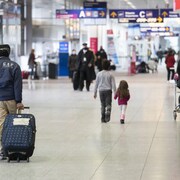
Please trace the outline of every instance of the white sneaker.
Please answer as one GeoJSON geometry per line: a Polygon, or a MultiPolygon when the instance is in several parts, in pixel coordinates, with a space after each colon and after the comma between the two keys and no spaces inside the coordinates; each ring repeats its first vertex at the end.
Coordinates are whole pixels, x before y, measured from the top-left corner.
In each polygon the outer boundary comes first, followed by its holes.
{"type": "Polygon", "coordinates": [[[175,83],[175,81],[173,80],[168,81],[171,83],[175,83]]]}

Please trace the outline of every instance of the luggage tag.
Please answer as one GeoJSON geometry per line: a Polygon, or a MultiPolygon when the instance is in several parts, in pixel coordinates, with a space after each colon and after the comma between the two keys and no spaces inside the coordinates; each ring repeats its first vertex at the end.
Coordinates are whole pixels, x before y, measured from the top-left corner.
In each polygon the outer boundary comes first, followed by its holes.
{"type": "Polygon", "coordinates": [[[23,113],[21,112],[25,109],[28,109],[29,112],[30,107],[24,107],[24,109],[23,110],[19,109],[17,109],[17,117],[13,119],[13,125],[29,125],[30,119],[31,118],[23,118],[21,114],[23,113]]]}
{"type": "Polygon", "coordinates": [[[14,118],[13,121],[13,125],[27,125],[25,126],[29,125],[30,118],[14,118]]]}

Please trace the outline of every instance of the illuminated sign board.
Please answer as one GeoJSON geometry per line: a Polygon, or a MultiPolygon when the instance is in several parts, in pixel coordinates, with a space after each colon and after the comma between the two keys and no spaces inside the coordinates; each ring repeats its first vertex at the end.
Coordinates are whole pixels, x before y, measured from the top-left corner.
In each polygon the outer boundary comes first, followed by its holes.
{"type": "Polygon", "coordinates": [[[153,33],[154,32],[170,32],[170,27],[166,27],[168,26],[164,27],[141,27],[140,29],[141,33],[145,33],[149,32],[153,33]]]}
{"type": "Polygon", "coordinates": [[[159,13],[157,9],[144,9],[128,10],[114,9],[114,10],[112,9],[110,10],[109,11],[109,17],[112,18],[137,18],[135,19],[140,18],[157,18],[159,15],[159,13]]]}
{"type": "Polygon", "coordinates": [[[107,13],[106,9],[92,9],[94,10],[90,9],[86,10],[87,9],[79,10],[75,10],[65,9],[61,10],[57,9],[56,12],[56,18],[59,19],[77,18],[95,18],[93,19],[100,18],[106,18],[107,14],[107,13]]]}
{"type": "Polygon", "coordinates": [[[160,16],[164,18],[179,18],[180,17],[179,13],[177,13],[173,12],[173,9],[160,9],[160,16]]]}
{"type": "Polygon", "coordinates": [[[59,52],[62,53],[68,53],[69,51],[69,46],[68,42],[60,42],[59,45],[59,52]]]}
{"type": "Polygon", "coordinates": [[[159,17],[159,13],[158,9],[144,9],[128,10],[114,9],[109,11],[109,17],[112,19],[118,19],[118,22],[121,23],[159,23],[163,22],[163,18],[159,17]]]}
{"type": "Polygon", "coordinates": [[[162,23],[163,22],[163,18],[159,17],[157,18],[119,18],[118,21],[120,23],[162,23]]]}

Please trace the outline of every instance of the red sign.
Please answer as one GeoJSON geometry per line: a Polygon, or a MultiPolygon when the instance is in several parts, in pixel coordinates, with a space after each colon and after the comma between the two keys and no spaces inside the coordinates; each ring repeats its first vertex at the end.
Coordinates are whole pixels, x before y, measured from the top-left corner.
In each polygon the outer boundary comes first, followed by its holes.
{"type": "Polygon", "coordinates": [[[90,38],[90,48],[95,54],[97,52],[98,48],[98,38],[94,37],[95,38],[90,38]]]}
{"type": "Polygon", "coordinates": [[[180,0],[174,0],[174,10],[180,10],[180,0]]]}
{"type": "Polygon", "coordinates": [[[108,30],[107,31],[108,36],[109,35],[113,35],[113,31],[114,30],[110,29],[108,30]]]}

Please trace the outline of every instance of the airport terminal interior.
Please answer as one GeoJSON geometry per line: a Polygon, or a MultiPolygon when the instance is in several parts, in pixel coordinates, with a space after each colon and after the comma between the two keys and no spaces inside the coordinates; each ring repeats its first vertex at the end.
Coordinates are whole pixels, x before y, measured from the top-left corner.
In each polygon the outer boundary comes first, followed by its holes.
{"type": "Polygon", "coordinates": [[[92,84],[88,93],[85,89],[82,91],[74,91],[71,82],[68,78],[62,78],[55,80],[23,80],[23,104],[30,106],[30,110],[25,110],[25,112],[34,114],[36,118],[37,131],[36,135],[35,150],[28,164],[26,161],[15,162],[0,161],[0,173],[1,179],[14,180],[18,179],[27,180],[89,180],[107,180],[111,179],[116,180],[178,180],[180,176],[180,114],[177,113],[177,118],[174,120],[173,112],[175,108],[175,84],[167,82],[165,65],[158,68],[158,73],[151,73],[130,75],[125,73],[111,72],[115,77],[117,86],[122,79],[128,80],[131,97],[128,104],[126,115],[125,124],[120,124],[120,110],[116,100],[112,100],[112,108],[111,121],[107,123],[101,123],[99,94],[96,100],[93,98],[94,82],[92,84]]]}
{"type": "MultiPolygon", "coordinates": [[[[37,78],[23,77],[23,104],[31,108],[23,111],[34,115],[36,119],[36,129],[35,150],[29,162],[23,160],[19,162],[15,161],[0,160],[0,179],[5,180],[180,180],[180,110],[175,108],[179,105],[180,88],[177,88],[175,79],[168,81],[165,61],[167,52],[171,49],[175,54],[175,72],[180,56],[180,7],[179,0],[104,0],[94,1],[72,0],[5,0],[0,3],[1,14],[0,37],[1,44],[9,44],[11,48],[10,58],[19,64],[23,73],[29,73],[28,60],[31,49],[35,50],[37,78]],[[74,48],[78,54],[84,42],[95,54],[102,45],[112,65],[117,67],[109,72],[115,77],[116,88],[122,79],[129,83],[130,98],[128,102],[124,124],[120,124],[120,107],[112,94],[112,109],[110,121],[106,123],[101,123],[101,105],[99,95],[94,99],[95,78],[92,82],[88,92],[85,87],[82,91],[74,90],[72,81],[69,77],[68,64],[68,58],[74,48]],[[149,63],[150,61],[157,62],[154,71],[140,72],[137,67],[142,62],[149,63]],[[160,50],[163,54],[161,59],[157,56],[160,50]]],[[[98,71],[96,66],[95,70],[96,76],[98,71]]]]}

